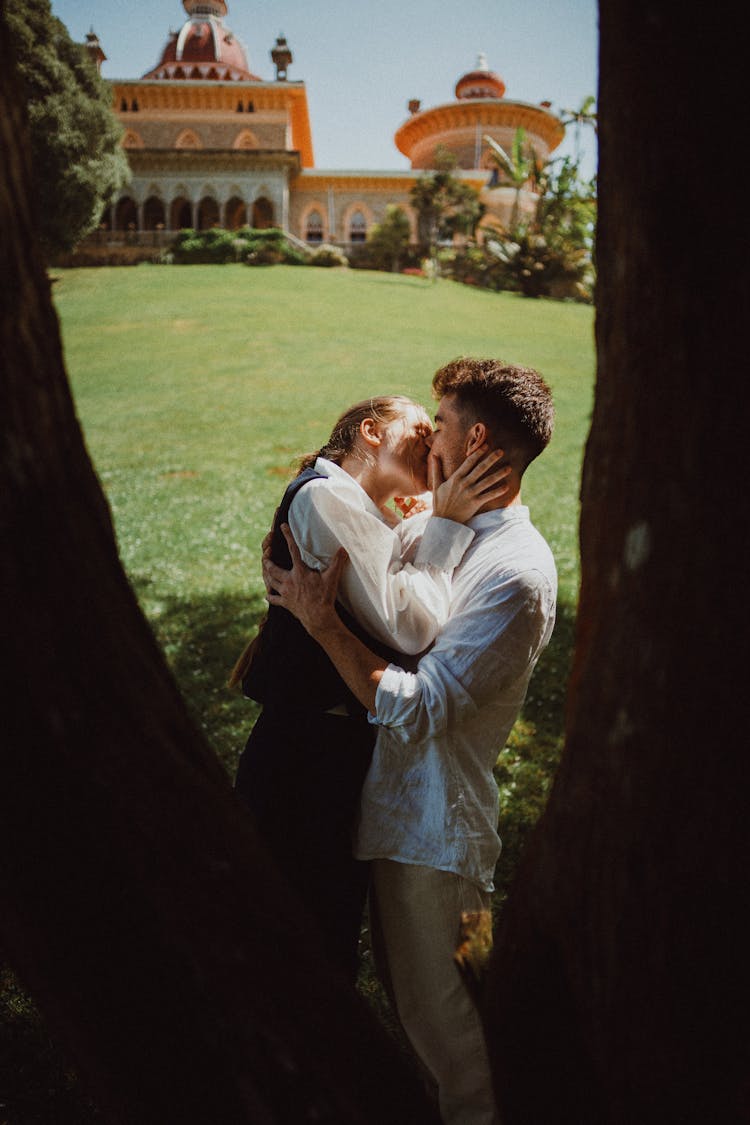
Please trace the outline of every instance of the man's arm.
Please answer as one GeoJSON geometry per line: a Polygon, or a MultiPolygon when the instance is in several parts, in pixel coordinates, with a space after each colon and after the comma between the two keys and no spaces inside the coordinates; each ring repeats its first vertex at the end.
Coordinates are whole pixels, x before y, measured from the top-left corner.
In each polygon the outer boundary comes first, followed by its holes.
{"type": "Polygon", "coordinates": [[[345,491],[325,480],[312,481],[293,499],[287,520],[304,562],[315,570],[330,563],[339,546],[347,550],[349,562],[342,575],[338,593],[339,600],[373,638],[404,654],[415,655],[427,649],[447,619],[450,603],[453,572],[475,535],[465,524],[489,496],[507,492],[507,466],[497,467],[500,451],[488,452],[483,448],[470,455],[447,480],[432,466],[433,517],[427,522],[421,542],[411,562],[402,561],[399,535],[368,508],[360,507],[345,491]]]}
{"type": "Polygon", "coordinates": [[[336,611],[335,604],[339,582],[347,557],[345,550],[339,549],[329,567],[321,572],[309,568],[305,565],[288,525],[283,523],[281,530],[287,541],[293,565],[291,570],[285,570],[275,565],[269,557],[264,557],[263,570],[268,590],[267,598],[270,604],[281,606],[298,618],[306,630],[324,650],[353,694],[374,715],[377,688],[388,663],[370,650],[347,629],[336,611]]]}
{"type": "Polygon", "coordinates": [[[472,604],[453,617],[432,650],[421,658],[416,675],[378,658],[345,628],[335,610],[335,592],[345,555],[340,553],[326,572],[308,572],[287,527],[285,532],[295,566],[290,572],[264,562],[265,584],[275,586],[279,592],[268,596],[272,604],[281,605],[298,617],[331,659],[354,694],[370,712],[406,746],[428,737],[436,736],[493,703],[515,714],[522,701],[532,667],[549,637],[554,619],[555,584],[550,576],[533,567],[484,585],[472,604]]]}

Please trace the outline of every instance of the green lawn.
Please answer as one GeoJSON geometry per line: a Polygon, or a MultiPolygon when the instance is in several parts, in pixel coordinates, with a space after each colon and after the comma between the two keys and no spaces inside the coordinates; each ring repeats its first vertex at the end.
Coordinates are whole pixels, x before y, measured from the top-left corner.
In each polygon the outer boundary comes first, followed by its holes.
{"type": "MultiPolygon", "coordinates": [[[[523,495],[556,555],[561,578],[558,621],[552,643],[538,665],[526,704],[498,767],[504,849],[498,869],[497,904],[501,905],[524,839],[543,805],[562,742],[564,693],[571,651],[578,576],[577,533],[580,464],[590,416],[594,362],[591,308],[485,292],[449,283],[376,273],[285,267],[251,269],[240,265],[130,268],[56,271],[53,295],[60,316],[67,366],[87,444],[112,509],[123,562],[192,711],[231,775],[254,717],[254,706],[225,689],[227,673],[263,611],[258,551],[296,454],[319,447],[339,411],[361,397],[384,392],[404,392],[430,405],[430,378],[437,367],[460,354],[493,355],[536,366],[554,390],[558,415],[554,443],[528,472],[523,495]]],[[[78,1125],[99,1120],[12,974],[0,963],[0,1091],[14,1122],[56,1121],[57,1125],[78,1125]]],[[[393,1027],[368,959],[366,933],[360,988],[393,1027]]]]}
{"type": "Polygon", "coordinates": [[[520,839],[538,810],[561,740],[563,699],[578,578],[577,534],[580,463],[590,415],[594,361],[592,308],[482,291],[448,282],[372,272],[283,267],[145,266],[133,268],[56,271],[53,293],[61,321],[66,362],[87,444],[112,508],[123,562],[199,724],[231,773],[254,716],[253,706],[224,689],[226,674],[263,610],[258,550],[296,455],[320,446],[338,413],[353,401],[379,392],[405,392],[432,407],[430,380],[435,368],[460,354],[496,355],[539,368],[554,389],[558,416],[554,443],[528,471],[523,496],[555,553],[560,573],[560,614],[555,640],[538,668],[524,712],[498,775],[506,807],[504,862],[512,868],[520,839]]]}

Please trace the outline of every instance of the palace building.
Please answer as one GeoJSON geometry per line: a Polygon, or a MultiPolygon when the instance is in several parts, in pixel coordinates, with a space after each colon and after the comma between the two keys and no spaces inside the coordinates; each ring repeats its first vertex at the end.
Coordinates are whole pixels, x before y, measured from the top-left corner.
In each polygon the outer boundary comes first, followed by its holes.
{"type": "MultiPolygon", "coordinates": [[[[509,153],[518,126],[543,161],[562,141],[565,128],[546,103],[535,105],[506,99],[504,83],[481,55],[475,69],[459,77],[451,102],[423,110],[418,100],[408,102],[409,116],[395,133],[395,145],[411,162],[411,171],[329,171],[316,169],[305,84],[289,76],[293,52],[281,36],[269,51],[275,74],[266,79],[250,71],[245,49],[227,25],[227,0],[182,0],[187,18],[179,30],[170,34],[155,66],[139,79],[112,80],[115,111],[123,126],[131,179],[104,216],[102,227],[113,241],[124,232],[136,237],[146,232],[163,232],[163,237],[182,228],[279,227],[303,243],[333,243],[345,248],[366,240],[368,230],[383,218],[388,204],[399,204],[408,215],[416,237],[416,217],[410,204],[410,190],[420,175],[435,166],[436,153],[442,148],[456,155],[456,175],[477,187],[489,212],[506,221],[514,204],[529,212],[536,205],[532,192],[490,183],[492,162],[482,138],[488,134],[509,153]]],[[[87,38],[87,47],[99,67],[106,57],[93,30],[87,38]]]]}

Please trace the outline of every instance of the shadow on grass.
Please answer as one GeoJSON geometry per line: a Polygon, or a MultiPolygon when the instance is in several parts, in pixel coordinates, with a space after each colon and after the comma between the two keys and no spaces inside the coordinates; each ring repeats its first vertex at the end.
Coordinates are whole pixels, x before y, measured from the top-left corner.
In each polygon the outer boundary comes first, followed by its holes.
{"type": "MultiPolygon", "coordinates": [[[[267,607],[263,599],[221,595],[186,601],[161,599],[161,612],[150,621],[158,641],[169,662],[189,710],[232,779],[240,753],[258,712],[257,706],[226,686],[233,665],[254,632],[267,607]]],[[[89,1100],[65,1054],[51,1038],[42,1017],[13,974],[4,964],[0,949],[0,1125],[104,1125],[101,1117],[89,1100]]],[[[134,586],[144,605],[148,607],[149,581],[135,581],[134,586]]]]}
{"type": "MultiPolygon", "coordinates": [[[[152,627],[194,719],[233,780],[242,749],[258,713],[257,706],[226,686],[236,659],[254,634],[267,606],[263,598],[220,593],[202,598],[161,599],[159,613],[151,618],[152,627]]],[[[574,639],[574,609],[561,604],[553,639],[537,665],[525,705],[495,772],[500,790],[500,830],[504,845],[497,871],[495,905],[500,910],[516,869],[524,843],[542,811],[562,749],[565,696],[574,639]]],[[[43,1021],[10,972],[0,967],[0,1125],[101,1125],[102,1121],[44,1026],[43,1021]]],[[[362,934],[359,990],[370,1002],[386,1028],[408,1050],[375,973],[365,917],[362,934]]],[[[149,582],[135,579],[135,589],[148,612],[149,582]]]]}
{"type": "MultiPolygon", "coordinates": [[[[241,751],[258,712],[256,705],[226,687],[227,678],[237,656],[254,634],[267,606],[260,596],[249,602],[247,598],[221,594],[207,598],[168,602],[153,625],[196,723],[233,778],[241,751]]],[[[552,639],[537,664],[523,708],[495,772],[500,791],[500,830],[504,845],[496,879],[499,895],[504,895],[516,869],[525,840],[543,809],[563,746],[565,701],[574,643],[575,609],[570,604],[560,603],[552,639]]]]}
{"type": "MultiPolygon", "coordinates": [[[[159,597],[159,612],[150,616],[151,626],[173,673],[196,726],[202,730],[209,744],[233,780],[239,756],[259,711],[256,704],[242,696],[241,690],[228,688],[228,679],[238,657],[255,634],[268,606],[259,594],[251,596],[220,592],[200,598],[192,596],[188,599],[159,597]]],[[[149,609],[149,582],[135,579],[134,588],[147,613],[149,609]]]]}
{"type": "Polygon", "coordinates": [[[0,1125],[104,1125],[102,1118],[81,1088],[74,1072],[49,1035],[41,1018],[10,970],[0,965],[0,1125]]]}

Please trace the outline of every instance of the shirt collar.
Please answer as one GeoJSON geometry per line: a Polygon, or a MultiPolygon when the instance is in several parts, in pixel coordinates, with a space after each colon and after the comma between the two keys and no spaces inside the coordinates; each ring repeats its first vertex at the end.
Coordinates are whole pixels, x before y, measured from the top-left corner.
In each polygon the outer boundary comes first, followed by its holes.
{"type": "Polygon", "coordinates": [[[478,514],[470,519],[467,524],[473,531],[478,532],[495,530],[514,522],[529,522],[529,507],[521,504],[515,504],[487,512],[478,514]]]}
{"type": "Polygon", "coordinates": [[[337,489],[345,491],[351,498],[352,502],[358,503],[367,510],[376,515],[382,522],[386,522],[384,515],[371,498],[354,478],[337,464],[323,457],[317,457],[314,467],[315,471],[333,480],[336,484],[337,489]]]}

